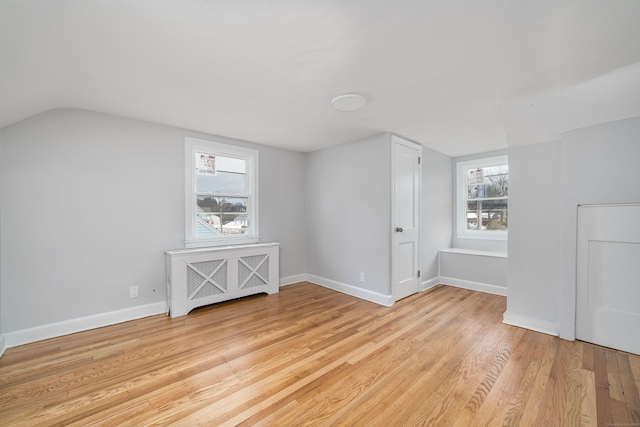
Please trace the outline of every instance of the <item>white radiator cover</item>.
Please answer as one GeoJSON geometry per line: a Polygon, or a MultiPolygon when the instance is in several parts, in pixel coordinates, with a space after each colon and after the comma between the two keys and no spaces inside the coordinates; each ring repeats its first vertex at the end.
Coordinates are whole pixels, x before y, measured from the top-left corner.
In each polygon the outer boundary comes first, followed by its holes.
{"type": "Polygon", "coordinates": [[[279,243],[265,243],[260,244],[190,249],[170,250],[165,252],[168,313],[172,318],[185,315],[194,308],[259,293],[273,294],[279,292],[279,243]]]}

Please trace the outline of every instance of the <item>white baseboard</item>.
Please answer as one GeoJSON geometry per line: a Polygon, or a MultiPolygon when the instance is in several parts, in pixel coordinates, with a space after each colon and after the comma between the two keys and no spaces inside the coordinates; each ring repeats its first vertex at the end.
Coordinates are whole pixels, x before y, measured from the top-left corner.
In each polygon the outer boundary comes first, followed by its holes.
{"type": "Polygon", "coordinates": [[[425,291],[441,283],[439,277],[436,277],[425,281],[421,283],[420,291],[425,291]]]}
{"type": "Polygon", "coordinates": [[[167,305],[165,301],[103,313],[40,326],[13,332],[4,333],[5,344],[7,348],[13,347],[38,341],[106,326],[150,316],[160,314],[166,313],[167,305]]]}
{"type": "Polygon", "coordinates": [[[506,296],[507,289],[505,287],[494,285],[470,281],[448,277],[439,277],[439,283],[461,288],[477,291],[493,294],[497,295],[506,296]]]}
{"type": "Polygon", "coordinates": [[[559,324],[556,322],[552,322],[511,313],[505,312],[503,315],[503,323],[514,326],[520,327],[555,336],[559,336],[559,324]]]}
{"type": "Polygon", "coordinates": [[[5,344],[5,339],[4,335],[0,334],[0,356],[1,358],[7,348],[5,344]]]}
{"type": "Polygon", "coordinates": [[[361,288],[313,275],[308,275],[308,281],[321,286],[352,296],[372,302],[385,306],[390,307],[394,301],[392,295],[386,295],[371,291],[361,288]]]}
{"type": "Polygon", "coordinates": [[[281,287],[297,283],[308,281],[308,275],[306,274],[298,274],[280,278],[279,285],[281,287]]]}

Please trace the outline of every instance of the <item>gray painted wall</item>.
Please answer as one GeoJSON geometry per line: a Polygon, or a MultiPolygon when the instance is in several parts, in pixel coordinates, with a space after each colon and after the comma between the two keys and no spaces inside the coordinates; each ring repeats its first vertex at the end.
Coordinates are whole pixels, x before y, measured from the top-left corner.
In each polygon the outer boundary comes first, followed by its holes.
{"type": "Polygon", "coordinates": [[[523,316],[532,322],[555,324],[562,338],[573,339],[575,330],[576,230],[577,204],[595,204],[640,202],[640,178],[637,173],[640,162],[640,117],[592,126],[564,133],[560,141],[510,149],[510,220],[509,241],[508,314],[515,316],[523,316]],[[543,206],[548,214],[542,219],[535,210],[543,206]]]}
{"type": "Polygon", "coordinates": [[[445,278],[449,278],[502,288],[503,294],[507,287],[507,257],[495,256],[475,255],[468,253],[463,254],[444,251],[440,253],[440,274],[443,279],[444,283],[448,283],[445,278]]]}
{"type": "Polygon", "coordinates": [[[2,146],[0,194],[2,198],[1,235],[1,316],[2,332],[10,332],[66,320],[148,304],[165,300],[164,266],[163,250],[184,247],[184,136],[191,136],[260,149],[260,230],[264,241],[278,241],[281,245],[281,277],[306,273],[305,198],[305,154],[138,121],[80,110],[52,110],[3,129],[0,133],[2,146]],[[132,285],[139,286],[139,299],[129,299],[128,289],[132,285]]]}
{"type": "Polygon", "coordinates": [[[589,127],[565,133],[562,137],[562,216],[560,220],[562,229],[562,286],[560,290],[560,307],[561,337],[573,339],[575,331],[574,323],[575,319],[576,248],[577,204],[636,203],[640,202],[640,176],[638,172],[640,165],[640,117],[636,117],[589,127]]]}
{"type": "Polygon", "coordinates": [[[522,316],[543,319],[548,322],[557,322],[559,311],[560,260],[561,252],[561,226],[560,222],[561,202],[561,143],[558,141],[513,148],[509,150],[509,244],[507,307],[508,312],[522,316]]]}
{"type": "Polygon", "coordinates": [[[320,277],[385,295],[391,295],[390,277],[391,243],[390,233],[391,221],[391,136],[385,133],[307,154],[307,205],[308,273],[320,277]],[[359,282],[360,271],[366,273],[366,283],[359,282]]]}
{"type": "MultiPolygon", "coordinates": [[[[320,277],[385,295],[391,295],[391,134],[385,133],[308,154],[308,165],[307,218],[308,222],[308,253],[309,273],[320,277]],[[366,283],[360,283],[359,272],[366,273],[366,283]]],[[[422,162],[423,166],[422,209],[423,213],[421,242],[422,246],[421,269],[423,282],[438,277],[438,250],[450,247],[452,228],[452,158],[423,146],[422,162]]]]}
{"type": "MultiPolygon", "coordinates": [[[[3,329],[2,302],[2,298],[3,292],[1,284],[2,268],[2,245],[0,244],[0,356],[4,353],[5,345],[5,339],[3,333],[2,335],[3,329]]],[[[3,197],[2,188],[3,188],[1,179],[2,175],[2,134],[0,131],[0,225],[2,225],[2,205],[3,197]]],[[[0,243],[2,241],[2,227],[0,226],[0,243]]]]}
{"type": "Polygon", "coordinates": [[[438,254],[439,250],[451,247],[453,224],[453,176],[452,171],[453,165],[452,158],[423,146],[422,167],[422,174],[423,178],[422,187],[422,234],[421,238],[422,250],[422,282],[439,277],[438,264],[438,254]]]}

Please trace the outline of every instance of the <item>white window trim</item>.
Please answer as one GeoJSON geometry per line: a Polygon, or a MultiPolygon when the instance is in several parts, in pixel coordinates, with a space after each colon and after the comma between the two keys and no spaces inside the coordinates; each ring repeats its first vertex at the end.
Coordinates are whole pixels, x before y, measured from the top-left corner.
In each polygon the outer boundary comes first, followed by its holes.
{"type": "Polygon", "coordinates": [[[259,174],[258,163],[258,150],[210,141],[185,136],[185,247],[189,248],[256,243],[259,241],[258,218],[259,220],[258,209],[259,204],[258,195],[258,178],[259,174]],[[247,160],[247,212],[249,224],[248,233],[241,235],[227,235],[223,237],[212,239],[198,239],[196,235],[196,207],[197,201],[195,184],[196,184],[195,152],[210,152],[223,156],[241,158],[247,160]]]}
{"type": "Polygon", "coordinates": [[[456,190],[457,212],[456,222],[457,226],[456,237],[464,239],[476,239],[487,240],[506,241],[508,237],[508,231],[467,230],[466,219],[466,214],[465,195],[467,191],[466,184],[466,175],[465,171],[471,168],[480,168],[508,164],[508,156],[505,155],[482,158],[457,162],[456,167],[457,191],[456,190]]]}

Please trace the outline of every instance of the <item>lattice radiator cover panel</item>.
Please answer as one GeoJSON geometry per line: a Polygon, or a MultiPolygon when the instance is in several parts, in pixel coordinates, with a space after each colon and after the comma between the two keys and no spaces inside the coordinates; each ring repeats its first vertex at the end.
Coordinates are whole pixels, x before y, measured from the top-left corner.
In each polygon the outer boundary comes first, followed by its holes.
{"type": "Polygon", "coordinates": [[[217,248],[208,248],[165,251],[168,304],[168,312],[172,318],[185,315],[194,308],[231,299],[259,293],[277,293],[279,289],[279,244],[273,243],[217,248]]]}

